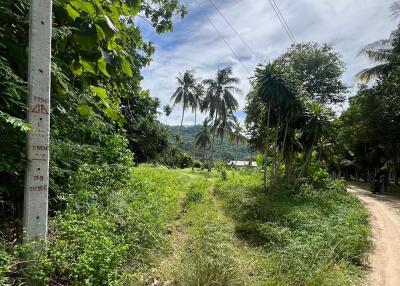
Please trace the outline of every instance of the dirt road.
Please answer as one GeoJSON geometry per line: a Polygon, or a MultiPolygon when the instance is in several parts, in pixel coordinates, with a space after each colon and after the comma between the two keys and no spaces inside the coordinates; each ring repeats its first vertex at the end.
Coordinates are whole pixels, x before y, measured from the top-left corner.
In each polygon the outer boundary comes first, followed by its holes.
{"type": "Polygon", "coordinates": [[[383,195],[374,195],[370,192],[351,185],[347,189],[354,194],[364,203],[371,213],[371,222],[373,229],[373,236],[375,247],[373,252],[369,258],[369,263],[371,270],[368,279],[369,286],[400,286],[400,199],[395,198],[383,195]]]}

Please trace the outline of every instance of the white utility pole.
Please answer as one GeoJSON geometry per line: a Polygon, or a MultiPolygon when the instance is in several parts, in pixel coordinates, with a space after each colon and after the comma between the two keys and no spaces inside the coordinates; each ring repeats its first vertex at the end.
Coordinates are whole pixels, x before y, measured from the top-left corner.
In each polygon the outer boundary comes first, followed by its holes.
{"type": "Polygon", "coordinates": [[[30,13],[29,40],[29,61],[28,82],[29,86],[28,103],[28,111],[27,118],[28,122],[34,129],[27,134],[27,155],[28,163],[25,176],[24,203],[23,224],[25,241],[29,241],[42,239],[46,242],[47,232],[48,207],[49,167],[49,142],[50,120],[50,92],[51,70],[51,54],[52,0],[31,0],[30,13]]]}

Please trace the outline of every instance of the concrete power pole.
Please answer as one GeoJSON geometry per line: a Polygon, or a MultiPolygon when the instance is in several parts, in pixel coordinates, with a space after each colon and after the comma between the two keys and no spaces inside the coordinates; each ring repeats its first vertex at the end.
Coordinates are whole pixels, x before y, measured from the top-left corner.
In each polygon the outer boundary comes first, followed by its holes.
{"type": "Polygon", "coordinates": [[[25,241],[29,241],[42,239],[46,242],[47,232],[48,207],[49,165],[49,142],[50,120],[50,96],[51,64],[51,54],[52,0],[31,0],[30,13],[29,42],[29,63],[28,80],[29,88],[27,121],[34,128],[27,136],[27,155],[28,163],[25,176],[24,201],[24,210],[23,217],[24,237],[25,241]]]}

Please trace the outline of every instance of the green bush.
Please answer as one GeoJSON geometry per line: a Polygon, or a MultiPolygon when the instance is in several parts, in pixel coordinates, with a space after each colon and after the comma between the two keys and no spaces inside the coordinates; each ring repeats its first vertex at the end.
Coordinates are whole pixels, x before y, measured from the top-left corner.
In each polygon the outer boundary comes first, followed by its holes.
{"type": "Polygon", "coordinates": [[[195,168],[199,168],[199,170],[202,166],[202,162],[198,160],[195,160],[193,163],[193,167],[195,168]]]}
{"type": "Polygon", "coordinates": [[[226,166],[224,162],[220,161],[217,161],[215,164],[215,166],[216,170],[220,173],[222,180],[226,181],[228,177],[228,171],[226,166]]]}

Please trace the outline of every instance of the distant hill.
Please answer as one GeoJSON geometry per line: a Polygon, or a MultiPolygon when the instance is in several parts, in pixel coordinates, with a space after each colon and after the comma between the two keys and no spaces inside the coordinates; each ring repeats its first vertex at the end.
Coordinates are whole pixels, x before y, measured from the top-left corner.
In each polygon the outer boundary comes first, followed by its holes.
{"type": "MultiPolygon", "coordinates": [[[[241,144],[237,145],[229,141],[230,140],[226,137],[222,143],[217,139],[214,149],[214,158],[226,161],[237,160],[245,160],[251,157],[251,154],[248,148],[248,144],[241,144]]],[[[195,137],[202,128],[201,124],[196,126],[184,126],[182,129],[182,139],[183,143],[181,147],[183,150],[199,158],[200,155],[198,150],[196,150],[194,145],[195,137]]],[[[175,138],[174,135],[179,133],[180,129],[180,126],[167,126],[170,131],[170,141],[174,142],[175,138]]]]}

